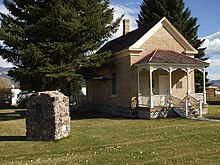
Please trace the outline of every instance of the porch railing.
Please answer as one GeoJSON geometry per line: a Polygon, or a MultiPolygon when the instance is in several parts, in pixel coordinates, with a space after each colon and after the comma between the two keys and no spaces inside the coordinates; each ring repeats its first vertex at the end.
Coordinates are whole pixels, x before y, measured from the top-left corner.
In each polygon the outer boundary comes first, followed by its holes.
{"type": "Polygon", "coordinates": [[[191,94],[189,95],[200,101],[203,103],[203,93],[193,93],[195,94],[191,94]]]}
{"type": "Polygon", "coordinates": [[[170,96],[170,98],[171,106],[175,109],[173,109],[176,113],[182,117],[186,117],[186,112],[187,114],[186,109],[186,101],[185,101],[174,96],[170,96]]]}
{"type": "Polygon", "coordinates": [[[188,96],[189,106],[189,113],[192,113],[188,115],[202,115],[202,108],[203,96],[202,98],[202,99],[201,99],[194,97],[196,95],[191,94],[188,96]]]}
{"type": "Polygon", "coordinates": [[[147,96],[140,95],[138,98],[138,100],[139,106],[143,106],[150,107],[150,98],[151,97],[147,96]]]}
{"type": "Polygon", "coordinates": [[[181,110],[185,110],[185,101],[174,96],[170,96],[170,100],[173,107],[176,107],[181,110]]]}
{"type": "MultiPolygon", "coordinates": [[[[167,95],[153,95],[152,97],[153,105],[156,106],[168,106],[169,104],[169,96],[167,95]]],[[[140,95],[138,98],[139,106],[145,106],[150,107],[150,96],[146,96],[140,95]]]]}
{"type": "Polygon", "coordinates": [[[167,95],[153,95],[152,97],[153,101],[153,105],[156,106],[168,106],[169,104],[169,96],[167,95]]]}
{"type": "MultiPolygon", "coordinates": [[[[183,116],[187,116],[192,115],[192,116],[197,115],[202,115],[202,107],[203,95],[199,93],[200,94],[196,93],[197,94],[191,94],[183,99],[180,99],[174,96],[164,95],[153,95],[152,97],[152,101],[154,108],[155,106],[174,107],[176,111],[177,110],[182,113],[183,116]]],[[[150,96],[146,96],[140,95],[138,98],[138,100],[139,106],[144,107],[150,107],[150,96]]]]}

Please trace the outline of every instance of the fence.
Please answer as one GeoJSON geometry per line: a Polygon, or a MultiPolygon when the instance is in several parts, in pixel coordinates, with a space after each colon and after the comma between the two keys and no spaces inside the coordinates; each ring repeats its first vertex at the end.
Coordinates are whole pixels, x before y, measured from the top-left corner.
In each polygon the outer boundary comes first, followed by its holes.
{"type": "Polygon", "coordinates": [[[215,97],[207,97],[207,103],[211,105],[220,105],[220,95],[216,95],[215,97]]]}
{"type": "Polygon", "coordinates": [[[220,95],[216,95],[215,97],[207,97],[207,101],[219,101],[220,103],[220,95]]]}

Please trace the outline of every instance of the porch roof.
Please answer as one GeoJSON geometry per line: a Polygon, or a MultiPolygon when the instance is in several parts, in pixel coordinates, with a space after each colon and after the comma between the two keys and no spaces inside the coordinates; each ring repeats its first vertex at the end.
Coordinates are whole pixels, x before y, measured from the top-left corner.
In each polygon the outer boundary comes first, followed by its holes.
{"type": "Polygon", "coordinates": [[[137,62],[136,61],[136,65],[148,63],[157,63],[161,64],[163,63],[180,64],[195,64],[200,65],[209,66],[209,63],[203,61],[195,58],[190,57],[186,55],[178,53],[174,51],[162,50],[156,50],[151,53],[147,55],[143,58],[137,62]]]}

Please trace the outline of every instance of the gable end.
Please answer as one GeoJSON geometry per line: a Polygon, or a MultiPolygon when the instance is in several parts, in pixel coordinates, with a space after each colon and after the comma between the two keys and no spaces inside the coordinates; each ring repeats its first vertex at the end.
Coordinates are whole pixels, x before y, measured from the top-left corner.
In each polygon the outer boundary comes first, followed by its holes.
{"type": "Polygon", "coordinates": [[[146,33],[136,42],[132,45],[129,47],[132,49],[136,48],[140,48],[144,43],[145,42],[151,37],[162,27],[164,27],[172,36],[185,50],[183,53],[188,54],[196,54],[199,52],[181,35],[180,33],[168,20],[168,19],[164,17],[154,26],[146,33]]]}

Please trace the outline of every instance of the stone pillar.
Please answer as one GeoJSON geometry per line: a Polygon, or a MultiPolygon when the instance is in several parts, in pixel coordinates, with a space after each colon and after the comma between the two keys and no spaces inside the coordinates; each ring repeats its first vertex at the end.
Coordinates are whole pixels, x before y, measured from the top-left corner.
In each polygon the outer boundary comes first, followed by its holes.
{"type": "Polygon", "coordinates": [[[35,94],[30,97],[27,103],[26,131],[27,140],[42,140],[51,141],[60,139],[66,137],[70,135],[70,115],[69,102],[69,98],[63,94],[57,91],[46,91],[44,92],[40,92],[35,94]]]}

